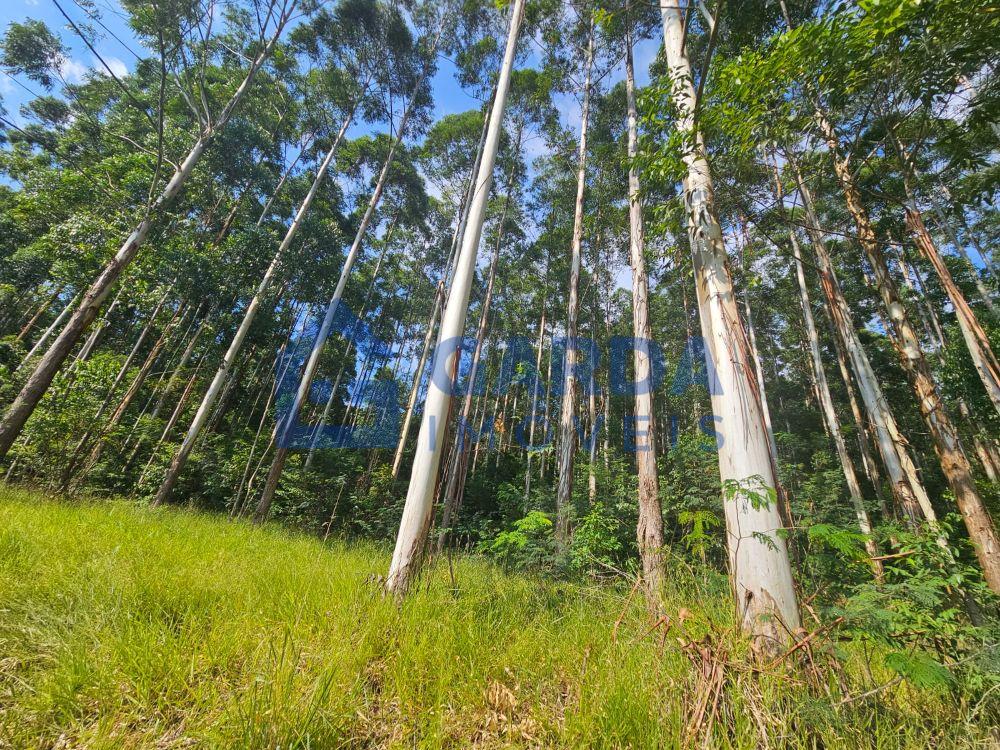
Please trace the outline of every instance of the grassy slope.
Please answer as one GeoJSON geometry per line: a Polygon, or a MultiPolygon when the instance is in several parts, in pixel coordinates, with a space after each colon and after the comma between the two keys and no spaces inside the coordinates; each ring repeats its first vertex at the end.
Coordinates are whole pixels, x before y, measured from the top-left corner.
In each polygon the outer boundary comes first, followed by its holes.
{"type": "MultiPolygon", "coordinates": [[[[401,610],[379,596],[376,578],[386,567],[385,550],[361,545],[329,545],[274,528],[259,529],[189,512],[140,510],[126,503],[68,504],[0,488],[0,747],[156,747],[322,748],[333,747],[671,747],[680,745],[698,684],[691,660],[679,645],[677,626],[664,641],[650,634],[642,607],[624,591],[549,583],[505,575],[483,562],[457,561],[458,592],[450,590],[446,566],[438,566],[401,610]]],[[[948,697],[922,694],[904,684],[834,711],[821,689],[809,689],[782,670],[763,678],[741,668],[743,643],[717,633],[728,632],[726,593],[689,577],[677,578],[668,606],[675,622],[683,606],[691,612],[682,630],[698,637],[714,626],[716,650],[729,653],[725,687],[711,740],[718,747],[915,747],[976,746],[976,729],[948,697]]]]}

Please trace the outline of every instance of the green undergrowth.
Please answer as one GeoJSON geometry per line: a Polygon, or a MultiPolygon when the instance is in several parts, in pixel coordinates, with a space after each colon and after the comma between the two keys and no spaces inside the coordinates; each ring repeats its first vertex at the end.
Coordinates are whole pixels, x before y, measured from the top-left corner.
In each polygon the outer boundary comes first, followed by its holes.
{"type": "Polygon", "coordinates": [[[327,543],[274,526],[259,528],[189,511],[148,509],[124,502],[68,502],[0,487],[0,748],[301,748],[628,747],[817,748],[990,747],[996,706],[991,697],[953,685],[922,686],[901,678],[871,652],[822,634],[786,658],[752,662],[746,641],[734,632],[725,579],[678,565],[672,569],[663,622],[652,622],[631,586],[573,584],[510,574],[479,558],[436,562],[401,608],[380,595],[379,577],[387,569],[387,549],[361,543],[327,543]]]}

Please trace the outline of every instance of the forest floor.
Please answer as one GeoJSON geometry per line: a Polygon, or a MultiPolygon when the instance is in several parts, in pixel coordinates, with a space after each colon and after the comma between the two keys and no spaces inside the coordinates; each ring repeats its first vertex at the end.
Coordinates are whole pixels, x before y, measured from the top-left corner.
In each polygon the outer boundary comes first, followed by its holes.
{"type": "Polygon", "coordinates": [[[380,595],[379,578],[387,566],[387,550],[379,546],[318,540],[273,526],[260,528],[186,510],[150,510],[122,501],[70,503],[0,486],[0,748],[231,748],[551,747],[898,748],[995,746],[974,706],[955,695],[916,688],[882,667],[860,667],[850,645],[837,650],[844,669],[832,669],[821,636],[786,659],[752,669],[746,642],[734,633],[724,580],[677,567],[667,596],[668,627],[654,627],[628,585],[579,585],[508,574],[484,560],[458,557],[452,566],[440,560],[401,608],[380,595]]]}

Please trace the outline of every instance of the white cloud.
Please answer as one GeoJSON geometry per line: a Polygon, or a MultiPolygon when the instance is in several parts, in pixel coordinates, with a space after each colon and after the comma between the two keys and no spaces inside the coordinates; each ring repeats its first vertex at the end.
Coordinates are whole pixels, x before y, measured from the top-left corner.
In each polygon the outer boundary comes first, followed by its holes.
{"type": "Polygon", "coordinates": [[[0,77],[0,95],[8,94],[12,93],[14,89],[14,85],[12,81],[5,75],[0,77]]]}
{"type": "MultiPolygon", "coordinates": [[[[103,56],[104,61],[117,78],[123,78],[129,75],[129,71],[127,66],[123,61],[116,57],[110,56],[103,56]]],[[[104,67],[96,57],[93,58],[93,68],[106,72],[104,67]]]]}
{"type": "Polygon", "coordinates": [[[32,7],[40,5],[39,4],[39,0],[25,0],[25,4],[32,7]]]}
{"type": "Polygon", "coordinates": [[[70,83],[80,83],[89,71],[89,67],[81,62],[70,58],[65,58],[59,66],[60,74],[70,83]]]}
{"type": "Polygon", "coordinates": [[[102,55],[106,67],[97,56],[92,54],[89,65],[77,59],[69,58],[63,60],[59,67],[60,72],[65,80],[70,83],[81,83],[88,74],[94,71],[106,76],[108,67],[119,78],[123,78],[129,75],[128,67],[121,59],[108,55],[102,55]]]}

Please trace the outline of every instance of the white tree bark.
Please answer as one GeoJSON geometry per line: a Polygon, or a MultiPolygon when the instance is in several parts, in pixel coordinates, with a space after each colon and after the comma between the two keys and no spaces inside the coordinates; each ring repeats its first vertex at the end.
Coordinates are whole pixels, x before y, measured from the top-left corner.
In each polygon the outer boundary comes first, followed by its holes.
{"type": "MultiPolygon", "coordinates": [[[[217,371],[204,396],[180,447],[176,451],[154,501],[153,505],[159,505],[168,501],[175,485],[196,443],[229,376],[235,360],[276,276],[284,256],[299,231],[325,177],[328,169],[353,118],[355,109],[352,107],[324,158],[317,170],[311,185],[284,237],[278,247],[249,304],[217,371]]],[[[269,209],[269,202],[261,213],[262,219],[269,209]]]]}
{"type": "Polygon", "coordinates": [[[574,463],[576,448],[576,432],[574,421],[578,353],[576,340],[579,309],[579,279],[582,261],[584,195],[586,183],[586,165],[591,79],[594,55],[594,27],[591,21],[585,64],[585,74],[577,166],[577,183],[572,240],[566,328],[566,342],[563,373],[563,389],[559,428],[558,473],[555,536],[558,543],[562,545],[569,544],[570,532],[574,463]]]}
{"type": "Polygon", "coordinates": [[[742,628],[762,640],[761,645],[770,650],[787,641],[800,624],[790,564],[784,539],[777,533],[782,526],[778,510],[766,428],[745,332],[741,325],[720,228],[714,207],[712,180],[701,137],[695,130],[695,93],[691,66],[683,46],[684,26],[681,10],[672,0],[660,0],[667,62],[679,115],[678,128],[691,146],[683,155],[688,171],[684,186],[690,240],[703,333],[710,372],[713,372],[712,405],[718,424],[720,473],[726,490],[724,504],[732,584],[742,628]]]}
{"type": "Polygon", "coordinates": [[[637,541],[643,573],[643,580],[650,609],[658,612],[662,605],[661,599],[664,574],[663,551],[663,524],[658,482],[653,390],[653,371],[649,343],[652,339],[648,299],[648,278],[644,256],[645,242],[639,177],[634,162],[638,152],[638,121],[635,92],[632,36],[630,31],[626,44],[627,154],[629,158],[628,183],[630,258],[632,272],[633,334],[636,340],[634,347],[635,393],[635,444],[638,479],[638,506],[637,541]]]}
{"type": "MultiPolygon", "coordinates": [[[[430,525],[434,491],[443,445],[443,440],[451,399],[450,390],[442,390],[439,380],[451,384],[457,358],[454,353],[446,357],[440,347],[434,358],[431,381],[426,397],[406,501],[386,584],[387,591],[398,597],[405,595],[418,569],[430,525]]],[[[502,127],[505,107],[524,8],[525,0],[513,0],[510,27],[502,65],[500,70],[484,148],[454,276],[442,321],[440,339],[447,344],[458,340],[463,333],[482,229],[502,127]]]]}
{"type": "Polygon", "coordinates": [[[301,411],[308,399],[313,380],[319,367],[319,362],[347,284],[360,253],[363,240],[383,194],[396,152],[405,135],[406,127],[417,100],[417,93],[426,74],[426,69],[414,88],[414,92],[400,120],[397,136],[393,139],[376,184],[343,265],[334,291],[328,303],[324,317],[302,374],[294,400],[283,420],[275,426],[274,438],[276,447],[268,477],[254,518],[259,522],[266,518],[289,452],[287,445],[288,431],[296,422],[301,411]]]}

